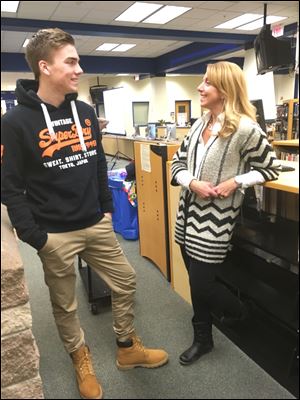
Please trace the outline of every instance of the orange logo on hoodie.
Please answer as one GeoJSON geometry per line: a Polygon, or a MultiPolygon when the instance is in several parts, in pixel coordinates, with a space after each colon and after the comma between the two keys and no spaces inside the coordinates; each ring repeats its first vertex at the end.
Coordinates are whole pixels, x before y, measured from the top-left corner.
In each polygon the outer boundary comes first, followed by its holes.
{"type": "MultiPolygon", "coordinates": [[[[76,126],[74,123],[71,127],[71,130],[67,131],[59,131],[55,133],[56,141],[53,142],[49,133],[48,128],[43,129],[39,133],[39,139],[40,137],[39,146],[41,148],[46,150],[42,153],[42,157],[52,157],[55,151],[74,144],[80,143],[80,142],[76,126]]],[[[86,120],[88,126],[82,129],[84,137],[84,141],[88,140],[92,138],[91,126],[91,122],[86,120]]]]}

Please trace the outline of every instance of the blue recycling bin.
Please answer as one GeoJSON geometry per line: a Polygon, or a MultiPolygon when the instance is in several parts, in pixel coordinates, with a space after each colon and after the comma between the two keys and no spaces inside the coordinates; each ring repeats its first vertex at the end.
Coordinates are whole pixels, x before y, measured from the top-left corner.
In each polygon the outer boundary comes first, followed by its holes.
{"type": "Polygon", "coordinates": [[[125,239],[132,240],[137,240],[139,236],[138,221],[137,207],[132,205],[128,198],[128,194],[124,189],[124,178],[117,173],[108,177],[108,181],[110,189],[112,193],[114,209],[114,213],[112,215],[112,219],[114,231],[121,234],[125,239]]]}

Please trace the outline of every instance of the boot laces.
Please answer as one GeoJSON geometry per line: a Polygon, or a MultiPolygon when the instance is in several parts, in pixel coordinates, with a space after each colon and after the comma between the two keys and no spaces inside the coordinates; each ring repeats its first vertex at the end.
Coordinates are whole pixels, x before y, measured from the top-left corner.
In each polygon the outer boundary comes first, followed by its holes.
{"type": "Polygon", "coordinates": [[[140,337],[136,336],[135,339],[135,344],[138,350],[139,351],[144,352],[142,353],[146,354],[146,349],[142,343],[142,341],[140,337]]]}
{"type": "Polygon", "coordinates": [[[82,375],[82,376],[91,375],[95,375],[92,364],[90,356],[87,350],[88,349],[86,349],[81,359],[80,360],[79,369],[82,375]]]}

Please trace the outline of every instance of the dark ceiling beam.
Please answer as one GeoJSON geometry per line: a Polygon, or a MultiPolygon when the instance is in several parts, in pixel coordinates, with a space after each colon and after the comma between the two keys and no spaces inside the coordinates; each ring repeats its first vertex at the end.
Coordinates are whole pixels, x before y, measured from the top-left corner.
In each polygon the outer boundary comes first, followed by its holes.
{"type": "MultiPolygon", "coordinates": [[[[156,72],[155,63],[155,59],[147,58],[114,57],[86,56],[80,56],[80,64],[84,72],[90,74],[106,74],[114,73],[112,74],[123,73],[146,74],[153,74],[156,72]]],[[[25,55],[20,53],[1,53],[1,72],[30,72],[30,70],[25,59],[25,55]]]]}
{"type": "Polygon", "coordinates": [[[1,72],[31,72],[31,71],[25,59],[25,55],[20,53],[2,53],[1,51],[1,72]]]}
{"type": "MultiPolygon", "coordinates": [[[[208,62],[202,62],[193,64],[193,65],[176,70],[176,73],[181,74],[187,74],[187,75],[191,74],[195,75],[196,74],[200,75],[205,74],[207,68],[207,64],[210,63],[214,63],[222,60],[211,60],[208,62]]],[[[225,59],[238,65],[243,69],[244,59],[243,57],[233,57],[231,58],[225,59]]]]}
{"type": "Polygon", "coordinates": [[[242,44],[246,41],[253,41],[256,35],[241,34],[240,32],[236,34],[214,32],[206,32],[166,29],[130,27],[111,25],[104,25],[81,23],[41,20],[37,20],[14,18],[1,18],[1,31],[35,32],[40,29],[47,28],[53,28],[57,27],[66,31],[73,35],[88,36],[111,37],[122,37],[161,40],[167,40],[186,41],[208,43],[213,43],[218,42],[236,44],[242,44]]]}
{"type": "Polygon", "coordinates": [[[157,72],[175,72],[179,70],[196,64],[200,64],[218,57],[243,49],[244,45],[229,44],[219,43],[212,44],[202,43],[193,43],[183,47],[161,56],[156,59],[156,68],[157,72]]]}

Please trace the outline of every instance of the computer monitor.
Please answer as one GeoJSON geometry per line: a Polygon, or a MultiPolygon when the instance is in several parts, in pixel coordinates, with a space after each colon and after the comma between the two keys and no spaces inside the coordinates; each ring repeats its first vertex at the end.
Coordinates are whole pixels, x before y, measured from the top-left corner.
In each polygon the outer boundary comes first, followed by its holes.
{"type": "Polygon", "coordinates": [[[264,25],[254,41],[254,48],[258,74],[263,74],[271,71],[275,71],[281,68],[286,67],[292,66],[294,61],[292,52],[291,41],[289,38],[275,38],[272,34],[271,25],[269,24],[264,25]]]}
{"type": "Polygon", "coordinates": [[[166,124],[166,136],[167,140],[176,140],[176,124],[166,124]]]}
{"type": "Polygon", "coordinates": [[[256,116],[257,122],[260,126],[263,131],[266,132],[266,126],[264,112],[263,104],[262,99],[257,99],[255,100],[251,100],[252,105],[256,108],[256,116]]]}
{"type": "Polygon", "coordinates": [[[135,125],[134,127],[135,131],[133,135],[134,136],[140,136],[140,129],[139,125],[135,125]]]}
{"type": "Polygon", "coordinates": [[[156,139],[156,132],[157,134],[156,125],[155,123],[149,123],[147,126],[148,130],[148,134],[147,135],[149,139],[156,139]]]}

